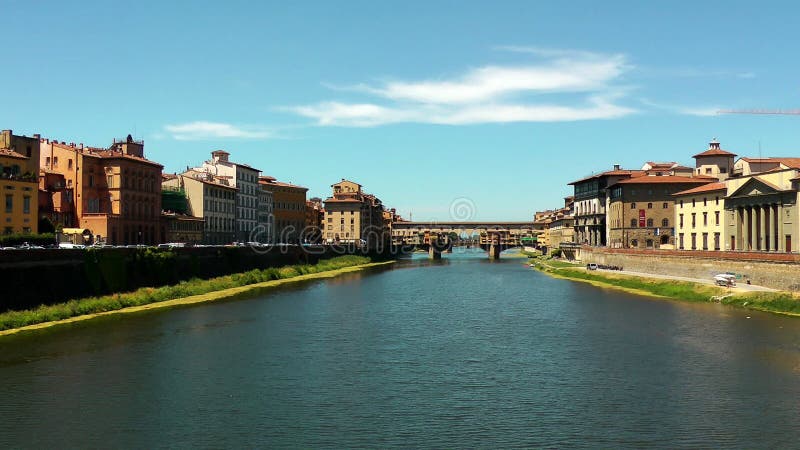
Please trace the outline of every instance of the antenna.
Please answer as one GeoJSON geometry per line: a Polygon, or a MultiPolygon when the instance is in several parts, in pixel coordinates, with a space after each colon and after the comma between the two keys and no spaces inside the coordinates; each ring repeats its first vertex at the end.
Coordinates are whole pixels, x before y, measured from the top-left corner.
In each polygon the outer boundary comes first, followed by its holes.
{"type": "Polygon", "coordinates": [[[779,109],[770,110],[768,109],[743,109],[739,110],[718,110],[716,114],[747,114],[770,115],[800,115],[800,110],[798,109],[783,110],[779,109]]]}

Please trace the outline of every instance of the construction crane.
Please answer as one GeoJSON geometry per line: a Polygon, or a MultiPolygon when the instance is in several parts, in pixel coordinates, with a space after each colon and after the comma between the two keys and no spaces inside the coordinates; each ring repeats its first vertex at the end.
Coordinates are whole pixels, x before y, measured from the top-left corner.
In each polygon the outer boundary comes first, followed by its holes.
{"type": "Polygon", "coordinates": [[[742,110],[721,110],[717,111],[717,114],[748,114],[771,115],[800,115],[800,110],[796,109],[786,110],[779,110],[757,109],[746,109],[742,110]]]}

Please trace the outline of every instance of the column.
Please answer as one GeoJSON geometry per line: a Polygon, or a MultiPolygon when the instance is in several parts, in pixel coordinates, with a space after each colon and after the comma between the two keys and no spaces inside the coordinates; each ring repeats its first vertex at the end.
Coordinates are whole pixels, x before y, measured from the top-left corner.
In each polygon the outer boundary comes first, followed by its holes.
{"type": "Polygon", "coordinates": [[[768,212],[767,209],[767,205],[762,205],[758,208],[761,219],[759,223],[760,228],[759,231],[761,235],[761,244],[759,250],[764,251],[769,251],[769,217],[767,217],[768,212]]]}
{"type": "Polygon", "coordinates": [[[744,206],[742,209],[743,220],[742,221],[742,245],[741,249],[744,251],[750,251],[750,211],[748,206],[744,206]]]}
{"type": "Polygon", "coordinates": [[[777,233],[778,245],[778,251],[782,252],[786,251],[785,245],[784,230],[784,222],[783,215],[782,206],[780,203],[776,205],[777,217],[776,215],[778,231],[777,233]]]}
{"type": "Polygon", "coordinates": [[[736,210],[735,220],[736,220],[735,232],[736,236],[735,243],[735,250],[742,251],[744,247],[743,244],[744,241],[743,236],[743,228],[744,216],[743,207],[737,207],[736,210]]]}
{"type": "Polygon", "coordinates": [[[778,223],[780,220],[780,213],[778,205],[776,204],[770,206],[771,208],[772,225],[771,236],[773,236],[773,244],[771,248],[775,251],[779,251],[779,246],[780,236],[779,232],[778,223]]]}
{"type": "Polygon", "coordinates": [[[763,209],[764,219],[763,217],[765,231],[764,236],[764,250],[769,251],[773,250],[773,247],[771,241],[773,235],[772,228],[772,221],[774,220],[771,209],[771,205],[763,205],[763,209]]]}

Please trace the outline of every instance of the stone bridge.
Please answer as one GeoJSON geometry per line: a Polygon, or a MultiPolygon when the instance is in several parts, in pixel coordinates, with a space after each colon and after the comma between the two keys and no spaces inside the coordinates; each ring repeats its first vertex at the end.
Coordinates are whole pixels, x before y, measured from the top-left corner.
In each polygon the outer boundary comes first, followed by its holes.
{"type": "Polygon", "coordinates": [[[470,222],[456,221],[454,222],[396,222],[392,224],[392,243],[401,246],[413,246],[429,251],[430,258],[435,259],[441,258],[441,251],[448,251],[454,243],[451,237],[454,232],[458,237],[458,242],[463,242],[466,246],[474,245],[487,251],[490,259],[498,258],[501,251],[510,248],[536,244],[537,230],[532,222],[497,221],[483,222],[470,222]]]}

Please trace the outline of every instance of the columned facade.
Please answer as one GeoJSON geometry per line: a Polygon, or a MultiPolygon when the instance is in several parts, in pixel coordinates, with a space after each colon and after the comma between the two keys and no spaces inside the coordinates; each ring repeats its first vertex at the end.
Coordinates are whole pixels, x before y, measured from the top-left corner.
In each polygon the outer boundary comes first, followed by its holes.
{"type": "Polygon", "coordinates": [[[764,195],[727,199],[726,209],[732,210],[736,223],[729,224],[728,229],[729,236],[725,237],[733,244],[732,250],[745,251],[778,252],[797,251],[792,246],[793,241],[796,242],[798,224],[797,223],[796,193],[792,192],[785,193],[772,193],[764,195]]]}

